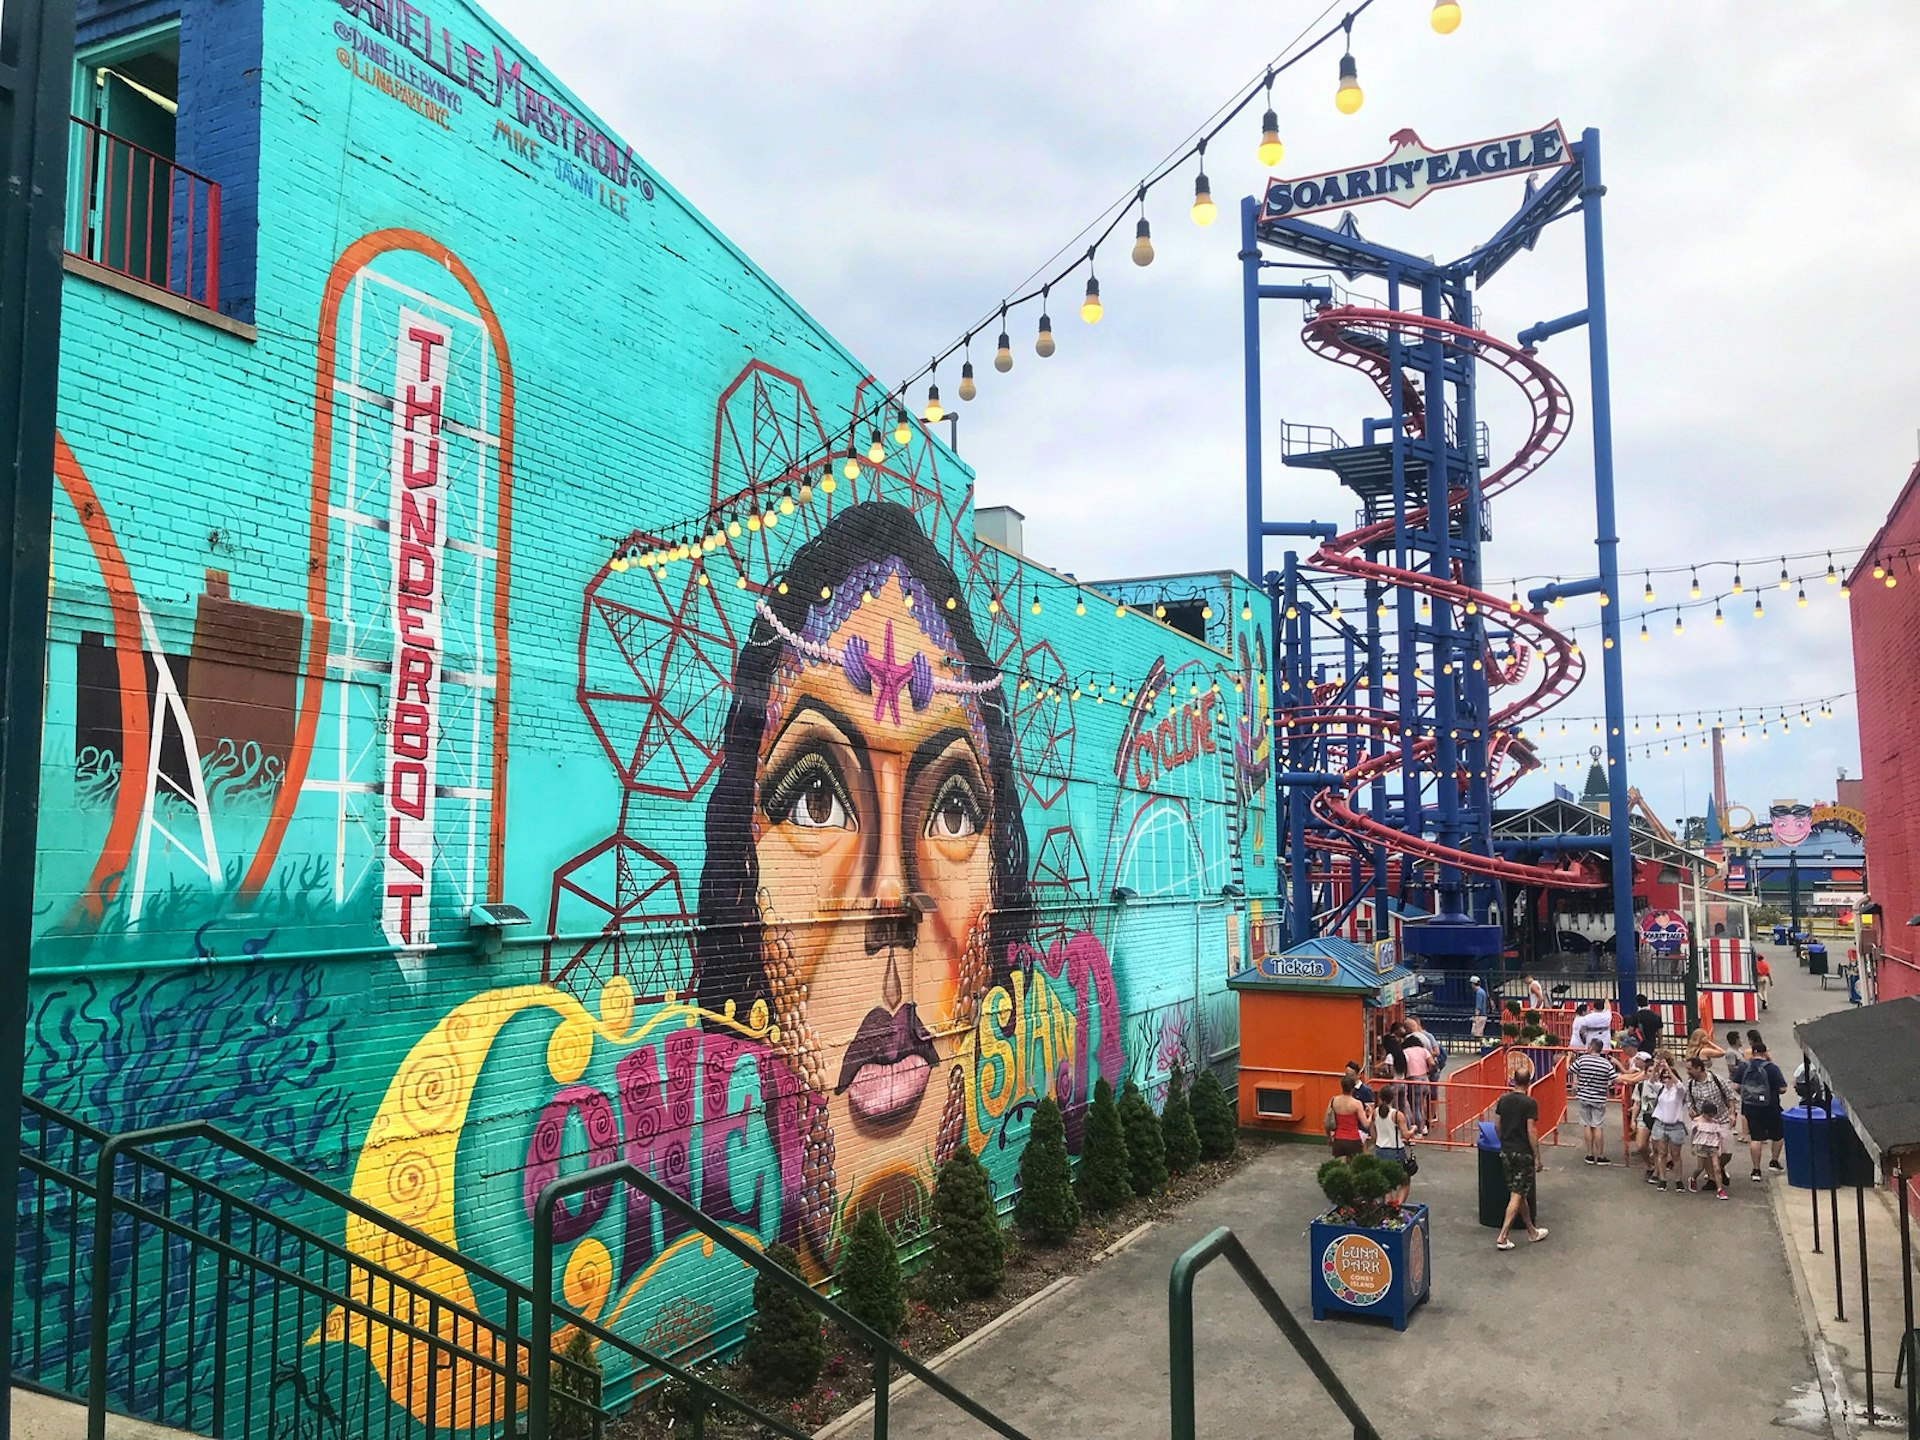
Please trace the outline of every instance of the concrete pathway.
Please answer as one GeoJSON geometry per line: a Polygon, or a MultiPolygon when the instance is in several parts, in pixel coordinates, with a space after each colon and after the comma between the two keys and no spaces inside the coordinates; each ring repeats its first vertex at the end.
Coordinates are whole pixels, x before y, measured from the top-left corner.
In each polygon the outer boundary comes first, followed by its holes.
{"type": "MultiPolygon", "coordinates": [[[[1744,1169],[1729,1201],[1651,1189],[1633,1166],[1585,1167],[1577,1144],[1550,1148],[1540,1199],[1549,1240],[1501,1254],[1475,1219],[1476,1154],[1424,1151],[1414,1196],[1432,1206],[1434,1296],[1402,1335],[1374,1322],[1309,1321],[1305,1224],[1321,1206],[1313,1175],[1325,1152],[1295,1145],[1275,1150],[1052,1300],[1003,1327],[942,1369],[948,1377],[1034,1437],[1164,1438],[1168,1432],[1166,1277],[1177,1254],[1220,1223],[1234,1228],[1382,1433],[1395,1439],[1658,1434],[1709,1427],[1715,1434],[1751,1436],[1773,1427],[1816,1436],[1832,1433],[1803,1314],[1803,1286],[1789,1266],[1773,1197],[1785,1180],[1748,1183],[1744,1169]]],[[[1226,1266],[1216,1264],[1197,1285],[1200,1433],[1204,1436],[1349,1436],[1340,1416],[1226,1266]]],[[[1845,1001],[1837,989],[1825,998],[1788,957],[1776,970],[1775,1006],[1761,1024],[1784,1062],[1793,1021],[1845,1001]]],[[[895,1428],[923,1440],[989,1433],[919,1388],[894,1400],[895,1428]]],[[[1898,1289],[1876,1294],[1891,1321],[1898,1289]]],[[[1891,1342],[1874,1357],[1890,1373],[1891,1342]]]]}
{"type": "MultiPolygon", "coordinates": [[[[85,1406],[16,1386],[11,1396],[12,1424],[9,1440],[85,1440],[87,1415],[85,1406]]],[[[188,1440],[189,1433],[109,1414],[107,1424],[107,1440],[188,1440]]]]}

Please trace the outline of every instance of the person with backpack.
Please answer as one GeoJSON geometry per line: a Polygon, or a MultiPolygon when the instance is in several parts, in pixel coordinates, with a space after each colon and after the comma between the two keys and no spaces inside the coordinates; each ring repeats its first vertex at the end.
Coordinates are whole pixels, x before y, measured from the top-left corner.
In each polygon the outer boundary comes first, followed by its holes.
{"type": "MultiPolygon", "coordinates": [[[[1730,1027],[1725,1033],[1724,1048],[1728,1083],[1737,1090],[1745,1063],[1745,1053],[1740,1030],[1730,1027]]],[[[1744,1115],[1736,1108],[1731,1114],[1735,1127],[1734,1143],[1747,1144],[1744,1115]]]]}
{"type": "Polygon", "coordinates": [[[1771,1058],[1764,1041],[1757,1031],[1749,1031],[1751,1054],[1742,1069],[1740,1083],[1741,1111],[1745,1121],[1752,1167],[1750,1181],[1762,1181],[1761,1159],[1763,1146],[1771,1144],[1770,1170],[1781,1171],[1784,1133],[1781,1097],[1787,1087],[1785,1075],[1771,1058]]]}

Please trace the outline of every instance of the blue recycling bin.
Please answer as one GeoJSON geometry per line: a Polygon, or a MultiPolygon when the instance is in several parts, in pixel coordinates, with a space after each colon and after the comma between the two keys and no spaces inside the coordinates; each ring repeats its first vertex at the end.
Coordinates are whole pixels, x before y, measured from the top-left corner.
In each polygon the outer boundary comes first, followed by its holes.
{"type": "Polygon", "coordinates": [[[1835,1100],[1830,1114],[1824,1105],[1812,1107],[1797,1106],[1782,1112],[1788,1184],[1797,1188],[1828,1189],[1834,1186],[1874,1185],[1878,1182],[1873,1163],[1862,1147],[1848,1117],[1844,1103],[1835,1100]]]}
{"type": "Polygon", "coordinates": [[[1812,942],[1805,946],[1808,972],[1810,976],[1826,976],[1829,972],[1827,947],[1821,942],[1812,942]]]}
{"type": "Polygon", "coordinates": [[[1783,945],[1787,943],[1787,927],[1783,924],[1777,924],[1772,927],[1772,936],[1774,944],[1783,945]]]}

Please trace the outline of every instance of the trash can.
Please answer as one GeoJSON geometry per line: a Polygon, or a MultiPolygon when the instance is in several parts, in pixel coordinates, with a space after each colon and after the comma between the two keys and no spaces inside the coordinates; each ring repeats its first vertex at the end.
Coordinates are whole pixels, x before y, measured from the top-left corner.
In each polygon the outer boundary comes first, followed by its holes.
{"type": "Polygon", "coordinates": [[[1824,976],[1828,974],[1828,959],[1826,946],[1819,942],[1813,942],[1806,945],[1807,968],[1810,976],[1824,976]]]}
{"type": "Polygon", "coordinates": [[[1878,1182],[1874,1165],[1849,1120],[1844,1104],[1835,1100],[1830,1114],[1824,1105],[1812,1107],[1798,1106],[1782,1112],[1788,1183],[1797,1188],[1826,1189],[1838,1186],[1873,1186],[1878,1182]]]}
{"type": "MultiPolygon", "coordinates": [[[[1478,1170],[1478,1218],[1481,1226],[1498,1229],[1503,1222],[1509,1197],[1503,1168],[1496,1122],[1482,1119],[1478,1124],[1477,1154],[1478,1170]]],[[[1536,1188],[1533,1216],[1536,1226],[1539,1222],[1538,1192],[1536,1188]]]]}
{"type": "Polygon", "coordinates": [[[1783,945],[1787,943],[1787,927],[1783,924],[1777,924],[1772,927],[1772,934],[1773,942],[1778,945],[1783,945]]]}

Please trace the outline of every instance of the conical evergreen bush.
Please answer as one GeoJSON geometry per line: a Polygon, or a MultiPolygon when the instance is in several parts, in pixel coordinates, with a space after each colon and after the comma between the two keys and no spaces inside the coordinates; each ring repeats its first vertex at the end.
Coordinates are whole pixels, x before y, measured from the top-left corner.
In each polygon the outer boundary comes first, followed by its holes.
{"type": "Polygon", "coordinates": [[[1019,1166],[1020,1190],[1016,1203],[1015,1220],[1025,1235],[1042,1245],[1059,1245],[1069,1239],[1080,1223],[1080,1205],[1075,1195],[1061,1112],[1054,1097],[1042,1097],[1035,1109],[1019,1166]]]}
{"type": "MultiPolygon", "coordinates": [[[[785,1398],[797,1397],[814,1387],[827,1358],[820,1318],[801,1298],[763,1273],[756,1272],[753,1290],[754,1311],[747,1325],[744,1356],[755,1382],[768,1393],[785,1398]]],[[[777,1244],[767,1247],[766,1258],[798,1277],[800,1269],[798,1258],[788,1246],[777,1244]]]]}
{"type": "Polygon", "coordinates": [[[996,1214],[989,1177],[975,1154],[963,1144],[938,1170],[931,1206],[931,1246],[927,1272],[928,1282],[937,1293],[962,1298],[984,1297],[999,1289],[1005,1274],[1005,1240],[996,1214]]]}
{"type": "Polygon", "coordinates": [[[1237,1147],[1237,1120],[1232,1102],[1212,1069],[1203,1069],[1192,1087],[1189,1098],[1202,1160],[1212,1160],[1231,1158],[1237,1147]]]}
{"type": "Polygon", "coordinates": [[[1088,1112],[1077,1178],[1078,1191],[1083,1209],[1092,1214],[1102,1214],[1117,1208],[1133,1195],[1124,1130],[1111,1085],[1104,1077],[1097,1081],[1092,1102],[1088,1112]]]}
{"type": "Polygon", "coordinates": [[[1137,1195],[1152,1195],[1165,1187],[1167,1181],[1164,1142],[1158,1118],[1136,1084],[1129,1080],[1123,1088],[1118,1105],[1127,1151],[1132,1188],[1137,1195]]]}
{"type": "Polygon", "coordinates": [[[896,1336],[905,1319],[906,1300],[896,1246],[877,1208],[870,1208],[860,1213],[841,1252],[839,1271],[840,1289],[839,1303],[857,1320],[890,1339],[896,1336]]]}
{"type": "Polygon", "coordinates": [[[1182,1067],[1176,1062],[1169,1076],[1167,1095],[1160,1118],[1167,1169],[1176,1175],[1192,1169],[1199,1159],[1200,1148],[1193,1117],[1186,1092],[1182,1067]]]}

